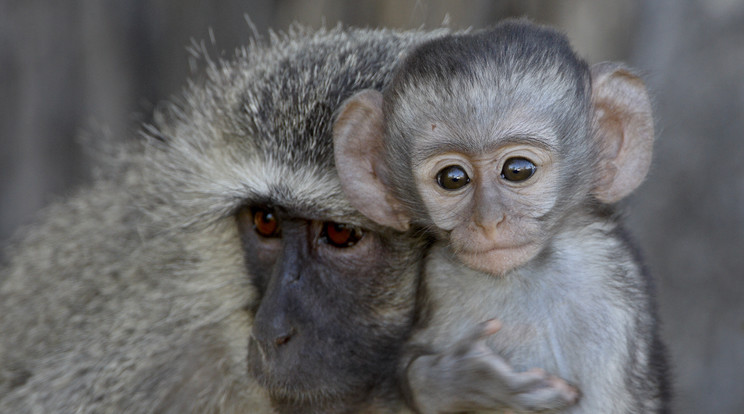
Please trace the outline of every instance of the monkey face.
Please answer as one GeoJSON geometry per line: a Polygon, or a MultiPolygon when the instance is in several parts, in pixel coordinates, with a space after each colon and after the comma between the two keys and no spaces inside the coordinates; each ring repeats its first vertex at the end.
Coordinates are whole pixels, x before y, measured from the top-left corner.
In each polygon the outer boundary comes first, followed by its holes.
{"type": "Polygon", "coordinates": [[[430,218],[435,226],[448,233],[453,249],[465,264],[488,273],[501,274],[532,259],[543,247],[546,231],[544,217],[556,204],[558,197],[557,187],[556,140],[547,128],[533,131],[509,131],[480,150],[474,151],[451,145],[451,137],[458,135],[445,124],[440,124],[426,139],[418,142],[430,148],[418,148],[413,152],[429,155],[414,164],[416,186],[430,218]],[[443,148],[444,152],[435,152],[435,148],[443,148]]]}
{"type": "Polygon", "coordinates": [[[254,319],[249,345],[248,365],[251,372],[272,395],[274,401],[281,411],[308,410],[329,411],[334,404],[352,408],[367,397],[370,390],[384,378],[393,378],[400,348],[408,334],[413,318],[415,283],[414,257],[401,256],[398,252],[409,250],[376,233],[336,222],[304,219],[287,213],[280,207],[255,206],[242,208],[236,216],[245,255],[246,265],[260,296],[255,308],[251,309],[254,319]]]}

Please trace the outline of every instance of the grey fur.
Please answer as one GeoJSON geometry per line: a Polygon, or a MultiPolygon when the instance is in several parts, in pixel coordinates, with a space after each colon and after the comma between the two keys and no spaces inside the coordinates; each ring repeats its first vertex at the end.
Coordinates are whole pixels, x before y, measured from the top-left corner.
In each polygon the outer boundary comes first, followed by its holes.
{"type": "MultiPolygon", "coordinates": [[[[384,141],[383,170],[388,190],[404,205],[413,224],[436,232],[441,239],[429,252],[423,284],[424,316],[409,344],[413,358],[402,375],[409,379],[409,397],[422,413],[455,412],[478,409],[511,408],[520,411],[559,410],[572,413],[646,413],[666,411],[669,397],[664,347],[660,342],[651,282],[623,232],[620,220],[611,207],[600,203],[593,193],[603,172],[605,142],[600,120],[592,105],[592,69],[573,52],[564,34],[524,21],[507,21],[488,31],[439,37],[413,49],[402,63],[382,97],[384,133],[370,134],[384,141]],[[495,139],[506,139],[532,121],[547,119],[556,142],[551,156],[555,158],[557,184],[548,190],[557,192],[555,203],[545,214],[535,218],[545,242],[535,257],[498,275],[486,274],[466,267],[456,255],[447,229],[438,229],[422,198],[421,181],[417,181],[417,169],[430,155],[451,151],[474,156],[494,147],[495,139]],[[513,385],[524,381],[502,361],[514,367],[542,369],[573,384],[583,393],[577,404],[564,408],[571,400],[570,395],[562,401],[544,393],[549,386],[522,400],[513,385]],[[496,318],[504,327],[488,339],[488,348],[471,339],[479,323],[496,318]],[[432,131],[443,124],[450,135],[445,139],[432,131]]],[[[630,70],[614,63],[595,66],[596,73],[616,73],[640,83],[630,70]]],[[[643,143],[649,143],[648,152],[641,155],[649,158],[653,131],[644,130],[643,143]]],[[[519,206],[527,209],[532,199],[518,193],[519,206]]],[[[520,212],[501,207],[500,214],[519,216],[520,212]]],[[[629,110],[645,114],[651,107],[640,105],[629,110]]]]}
{"type": "Polygon", "coordinates": [[[593,183],[593,174],[587,173],[598,158],[598,149],[586,143],[584,138],[592,128],[589,108],[591,87],[588,65],[574,53],[567,39],[553,29],[534,25],[526,21],[506,20],[491,30],[465,34],[455,34],[442,39],[432,40],[410,52],[398,68],[390,87],[385,90],[383,108],[385,119],[386,170],[397,198],[408,208],[419,225],[427,225],[429,221],[412,179],[411,137],[420,136],[419,131],[412,130],[412,117],[422,113],[453,123],[462,134],[455,139],[473,152],[482,151],[491,141],[488,131],[498,122],[493,114],[507,113],[510,109],[522,106],[548,117],[553,125],[559,125],[558,135],[563,143],[560,155],[567,165],[587,165],[587,169],[566,169],[561,173],[559,206],[552,214],[558,217],[562,212],[560,206],[571,206],[577,203],[570,198],[577,194],[585,194],[593,183]]]}
{"type": "MultiPolygon", "coordinates": [[[[502,329],[487,340],[489,347],[512,366],[524,369],[538,367],[567,381],[579,389],[581,396],[577,405],[560,411],[570,413],[667,413],[669,398],[664,347],[660,342],[655,308],[651,300],[652,286],[622,233],[616,217],[578,214],[568,219],[568,226],[539,259],[500,278],[472,270],[459,263],[445,243],[440,243],[431,250],[426,272],[426,291],[428,307],[432,312],[421,329],[412,336],[411,345],[426,350],[425,354],[443,354],[461,339],[470,336],[476,323],[495,318],[503,323],[502,329]]],[[[449,403],[447,394],[437,393],[438,387],[451,387],[437,376],[428,374],[421,377],[410,376],[411,381],[421,383],[425,392],[414,397],[426,402],[421,412],[437,412],[436,407],[449,403]]],[[[457,383],[461,382],[467,372],[459,375],[457,383]]]]}
{"type": "Polygon", "coordinates": [[[344,200],[334,168],[330,130],[332,113],[339,103],[359,88],[383,88],[400,53],[410,45],[439,33],[336,29],[313,31],[294,26],[289,32],[239,50],[235,58],[227,62],[209,61],[205,79],[190,86],[179,99],[156,116],[155,125],[145,127],[142,140],[127,144],[101,143],[111,156],[101,175],[88,187],[46,209],[36,224],[25,230],[7,251],[8,263],[0,271],[0,413],[63,412],[91,413],[118,412],[270,412],[267,396],[247,377],[246,358],[252,317],[246,310],[257,296],[246,272],[233,214],[240,205],[252,201],[269,202],[301,216],[359,224],[369,223],[344,200]]]}

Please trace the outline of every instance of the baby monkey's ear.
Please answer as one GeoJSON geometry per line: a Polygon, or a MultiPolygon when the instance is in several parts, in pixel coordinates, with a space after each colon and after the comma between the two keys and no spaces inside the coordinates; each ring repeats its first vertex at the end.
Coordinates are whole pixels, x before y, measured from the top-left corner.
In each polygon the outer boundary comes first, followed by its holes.
{"type": "Polygon", "coordinates": [[[355,94],[344,102],[338,112],[333,127],[334,150],[335,162],[343,190],[353,206],[366,216],[379,224],[403,231],[408,230],[410,219],[402,204],[395,198],[384,177],[383,149],[384,123],[382,108],[382,95],[379,91],[368,89],[355,94]]]}
{"type": "Polygon", "coordinates": [[[606,62],[593,65],[591,69],[592,83],[592,101],[595,124],[595,138],[598,142],[601,151],[600,178],[594,190],[597,199],[605,203],[613,203],[625,197],[641,184],[649,169],[652,158],[652,149],[654,137],[654,131],[651,104],[644,82],[627,68],[617,63],[606,62]]]}

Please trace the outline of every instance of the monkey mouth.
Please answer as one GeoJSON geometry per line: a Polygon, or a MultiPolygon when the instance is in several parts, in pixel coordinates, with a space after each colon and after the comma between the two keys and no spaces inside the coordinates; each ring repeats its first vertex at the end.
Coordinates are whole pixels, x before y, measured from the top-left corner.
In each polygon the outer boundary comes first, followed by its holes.
{"type": "Polygon", "coordinates": [[[493,245],[489,248],[485,249],[471,250],[463,249],[456,251],[457,258],[470,268],[496,276],[502,276],[525,263],[535,256],[539,250],[539,244],[534,242],[509,245],[493,245]]]}
{"type": "Polygon", "coordinates": [[[502,252],[506,253],[512,251],[520,251],[530,246],[533,243],[527,242],[521,244],[503,245],[498,244],[490,246],[484,249],[472,249],[465,247],[460,247],[454,250],[459,255],[475,256],[488,255],[497,252],[502,252]]]}

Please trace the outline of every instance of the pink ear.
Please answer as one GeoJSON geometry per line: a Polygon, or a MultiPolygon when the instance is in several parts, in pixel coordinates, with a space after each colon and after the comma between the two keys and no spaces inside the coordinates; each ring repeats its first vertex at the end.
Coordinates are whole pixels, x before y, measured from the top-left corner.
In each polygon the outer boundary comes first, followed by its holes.
{"type": "Polygon", "coordinates": [[[594,191],[598,200],[607,203],[613,203],[625,197],[641,184],[649,169],[652,158],[652,149],[654,137],[653,119],[651,105],[646,89],[641,79],[624,66],[616,63],[607,62],[594,65],[591,69],[592,79],[592,99],[596,128],[595,137],[598,141],[601,149],[600,180],[594,191]]]}
{"type": "Polygon", "coordinates": [[[383,151],[384,123],[382,109],[382,94],[374,90],[364,90],[347,99],[340,108],[333,127],[334,153],[336,166],[344,192],[353,206],[366,216],[377,223],[403,231],[409,228],[409,218],[400,202],[395,199],[380,174],[383,170],[383,151]]]}

